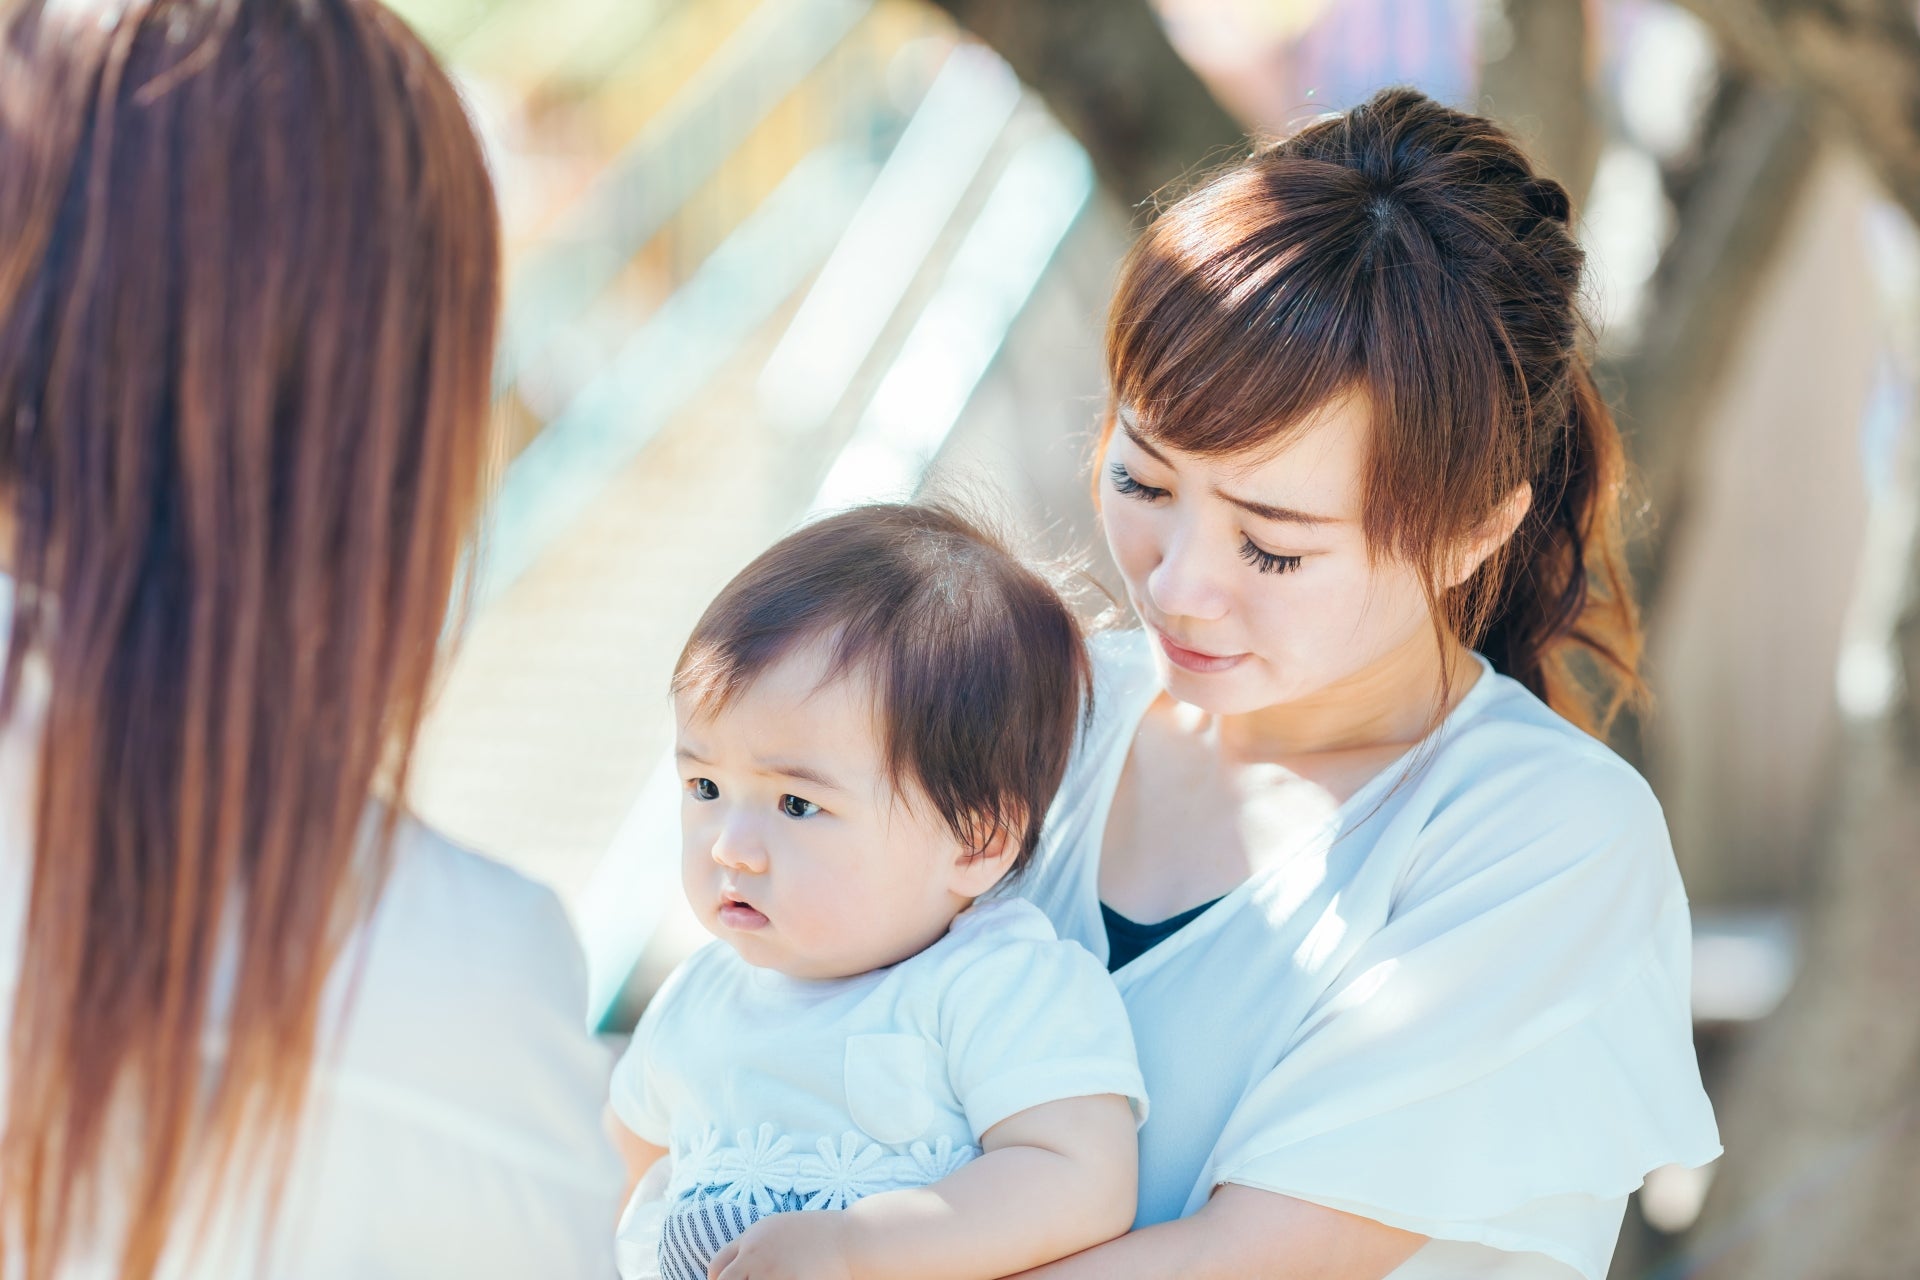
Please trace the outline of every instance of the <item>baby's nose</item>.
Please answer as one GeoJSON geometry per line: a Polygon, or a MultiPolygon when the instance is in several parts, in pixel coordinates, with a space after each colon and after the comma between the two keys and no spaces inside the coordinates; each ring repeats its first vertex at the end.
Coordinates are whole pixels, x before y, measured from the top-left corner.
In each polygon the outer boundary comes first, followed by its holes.
{"type": "Polygon", "coordinates": [[[757,874],[765,870],[767,861],[765,846],[750,822],[737,819],[723,825],[712,846],[711,854],[715,862],[722,866],[757,874]]]}

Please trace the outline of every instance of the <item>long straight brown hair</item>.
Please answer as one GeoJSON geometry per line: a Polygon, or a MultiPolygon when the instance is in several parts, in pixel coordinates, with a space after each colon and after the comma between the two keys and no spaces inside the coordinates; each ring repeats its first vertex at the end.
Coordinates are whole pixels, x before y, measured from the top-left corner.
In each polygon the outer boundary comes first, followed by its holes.
{"type": "Polygon", "coordinates": [[[1387,89],[1347,113],[1321,120],[1208,179],[1155,220],[1127,258],[1111,309],[1106,351],[1113,396],[1103,431],[1110,434],[1123,403],[1149,438],[1201,456],[1254,455],[1284,446],[1288,433],[1344,394],[1363,393],[1372,411],[1373,437],[1363,520],[1374,554],[1399,556],[1422,572],[1439,637],[1457,636],[1578,725],[1601,733],[1622,704],[1645,697],[1638,670],[1642,642],[1622,552],[1623,443],[1591,376],[1578,297],[1583,261],[1564,188],[1535,173],[1523,152],[1492,121],[1445,107],[1411,89],[1387,89]],[[1458,588],[1443,585],[1453,550],[1485,528],[1520,484],[1531,485],[1532,504],[1512,537],[1458,588]]]}
{"type": "Polygon", "coordinates": [[[488,455],[484,430],[498,291],[498,221],[482,153],[454,89],[428,52],[392,13],[367,0],[30,0],[0,6],[0,492],[15,524],[15,601],[1,699],[14,716],[26,663],[48,676],[20,986],[13,1013],[0,1171],[0,1272],[22,1261],[24,1280],[47,1280],[107,1223],[123,1280],[146,1280],[169,1248],[191,1248],[205,1189],[270,1186],[283,1176],[304,1104],[328,973],[384,883],[394,810],[361,833],[376,789],[401,796],[488,455]]]}

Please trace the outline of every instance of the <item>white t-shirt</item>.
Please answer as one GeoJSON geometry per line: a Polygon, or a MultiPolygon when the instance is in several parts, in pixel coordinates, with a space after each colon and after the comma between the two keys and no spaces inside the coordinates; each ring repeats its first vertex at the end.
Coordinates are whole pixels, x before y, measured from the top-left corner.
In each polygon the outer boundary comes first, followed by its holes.
{"type": "Polygon", "coordinates": [[[1128,1097],[1141,1118],[1147,1106],[1125,1009],[1104,968],[1082,946],[1059,939],[1042,913],[1022,900],[981,902],[961,913],[939,941],[896,966],[842,979],[800,980],[748,964],[722,942],[709,943],[678,968],[651,1001],[612,1079],[611,1107],[632,1133],[672,1153],[668,1200],[698,1188],[757,1202],[765,1210],[792,1193],[814,1208],[839,1208],[875,1192],[936,1182],[980,1153],[979,1135],[1020,1111],[1062,1099],[1111,1093],[1128,1097]]]}
{"type": "MultiPolygon", "coordinates": [[[[565,914],[553,893],[410,822],[397,835],[393,871],[373,915],[338,966],[326,996],[327,1051],[314,1071],[311,1100],[267,1267],[258,1266],[259,1206],[246,1192],[225,1188],[220,1217],[204,1248],[163,1262],[161,1280],[523,1280],[530,1276],[603,1280],[614,1272],[611,1226],[618,1212],[622,1173],[599,1121],[610,1058],[585,1030],[585,966],[565,914]]],[[[32,767],[38,740],[37,694],[0,734],[0,1046],[5,1044],[17,985],[29,870],[32,767]]],[[[106,1251],[63,1269],[62,1280],[106,1280],[115,1270],[106,1251]]]]}
{"type": "MultiPolygon", "coordinates": [[[[1327,1205],[1433,1237],[1392,1280],[1498,1276],[1502,1280],[1603,1280],[1630,1192],[1660,1164],[1703,1165],[1721,1152],[1694,1056],[1689,1009],[1690,935],[1687,905],[1659,804],[1635,770],[1482,660],[1482,671],[1413,772],[1392,766],[1246,883],[1114,975],[1133,1023],[1154,1116],[1143,1128],[1139,1226],[1192,1214],[1219,1184],[1243,1184],[1327,1205]]],[[[1066,937],[1107,955],[1096,877],[1107,813],[1139,721],[1159,691],[1145,636],[1135,631],[1095,639],[1096,710],[1053,808],[1036,865],[1020,886],[1066,937]]]]}

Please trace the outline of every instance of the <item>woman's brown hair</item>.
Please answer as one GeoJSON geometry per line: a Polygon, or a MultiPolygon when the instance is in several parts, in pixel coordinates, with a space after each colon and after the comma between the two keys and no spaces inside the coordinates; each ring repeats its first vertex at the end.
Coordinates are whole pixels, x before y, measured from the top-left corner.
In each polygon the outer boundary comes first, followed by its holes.
{"type": "Polygon", "coordinates": [[[1521,150],[1491,121],[1447,108],[1410,89],[1388,89],[1345,114],[1320,120],[1205,182],[1151,224],[1126,261],[1112,308],[1106,348],[1113,394],[1104,431],[1125,404],[1145,438],[1203,456],[1255,454],[1284,446],[1289,430],[1347,393],[1364,394],[1374,426],[1363,521],[1373,554],[1398,556],[1422,571],[1440,638],[1454,634],[1579,725],[1600,732],[1624,702],[1641,697],[1639,628],[1624,567],[1619,506],[1625,466],[1619,433],[1591,377],[1577,301],[1583,261],[1563,187],[1535,173],[1521,150]],[[1533,502],[1513,536],[1458,588],[1443,586],[1452,551],[1490,526],[1507,497],[1528,483],[1533,502]],[[1569,661],[1579,652],[1591,659],[1582,674],[1569,661]]]}
{"type": "Polygon", "coordinates": [[[390,807],[362,833],[376,788],[401,795],[486,464],[485,421],[498,289],[496,214],[483,156],[455,89],[397,17],[371,0],[32,0],[0,7],[0,496],[14,523],[15,600],[2,696],[16,718],[26,670],[47,674],[28,906],[0,1154],[0,1267],[45,1280],[108,1222],[119,1277],[146,1280],[169,1247],[191,1247],[207,1189],[269,1186],[284,1173],[322,1036],[320,1006],[330,969],[382,886],[395,818],[390,807]]]}

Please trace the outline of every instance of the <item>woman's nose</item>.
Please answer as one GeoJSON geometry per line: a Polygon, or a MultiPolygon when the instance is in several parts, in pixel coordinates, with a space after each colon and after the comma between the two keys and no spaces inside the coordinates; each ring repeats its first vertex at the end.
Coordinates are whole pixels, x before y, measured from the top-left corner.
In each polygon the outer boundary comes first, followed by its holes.
{"type": "Polygon", "coordinates": [[[751,874],[758,874],[766,871],[767,861],[765,845],[760,839],[753,823],[745,815],[735,814],[729,816],[721,825],[711,847],[711,856],[716,863],[722,866],[751,874]]]}
{"type": "Polygon", "coordinates": [[[1220,566],[1211,561],[1196,530],[1178,530],[1161,546],[1159,560],[1146,578],[1147,595],[1154,609],[1166,618],[1188,618],[1211,621],[1224,617],[1228,611],[1229,597],[1219,578],[1220,566]]]}

